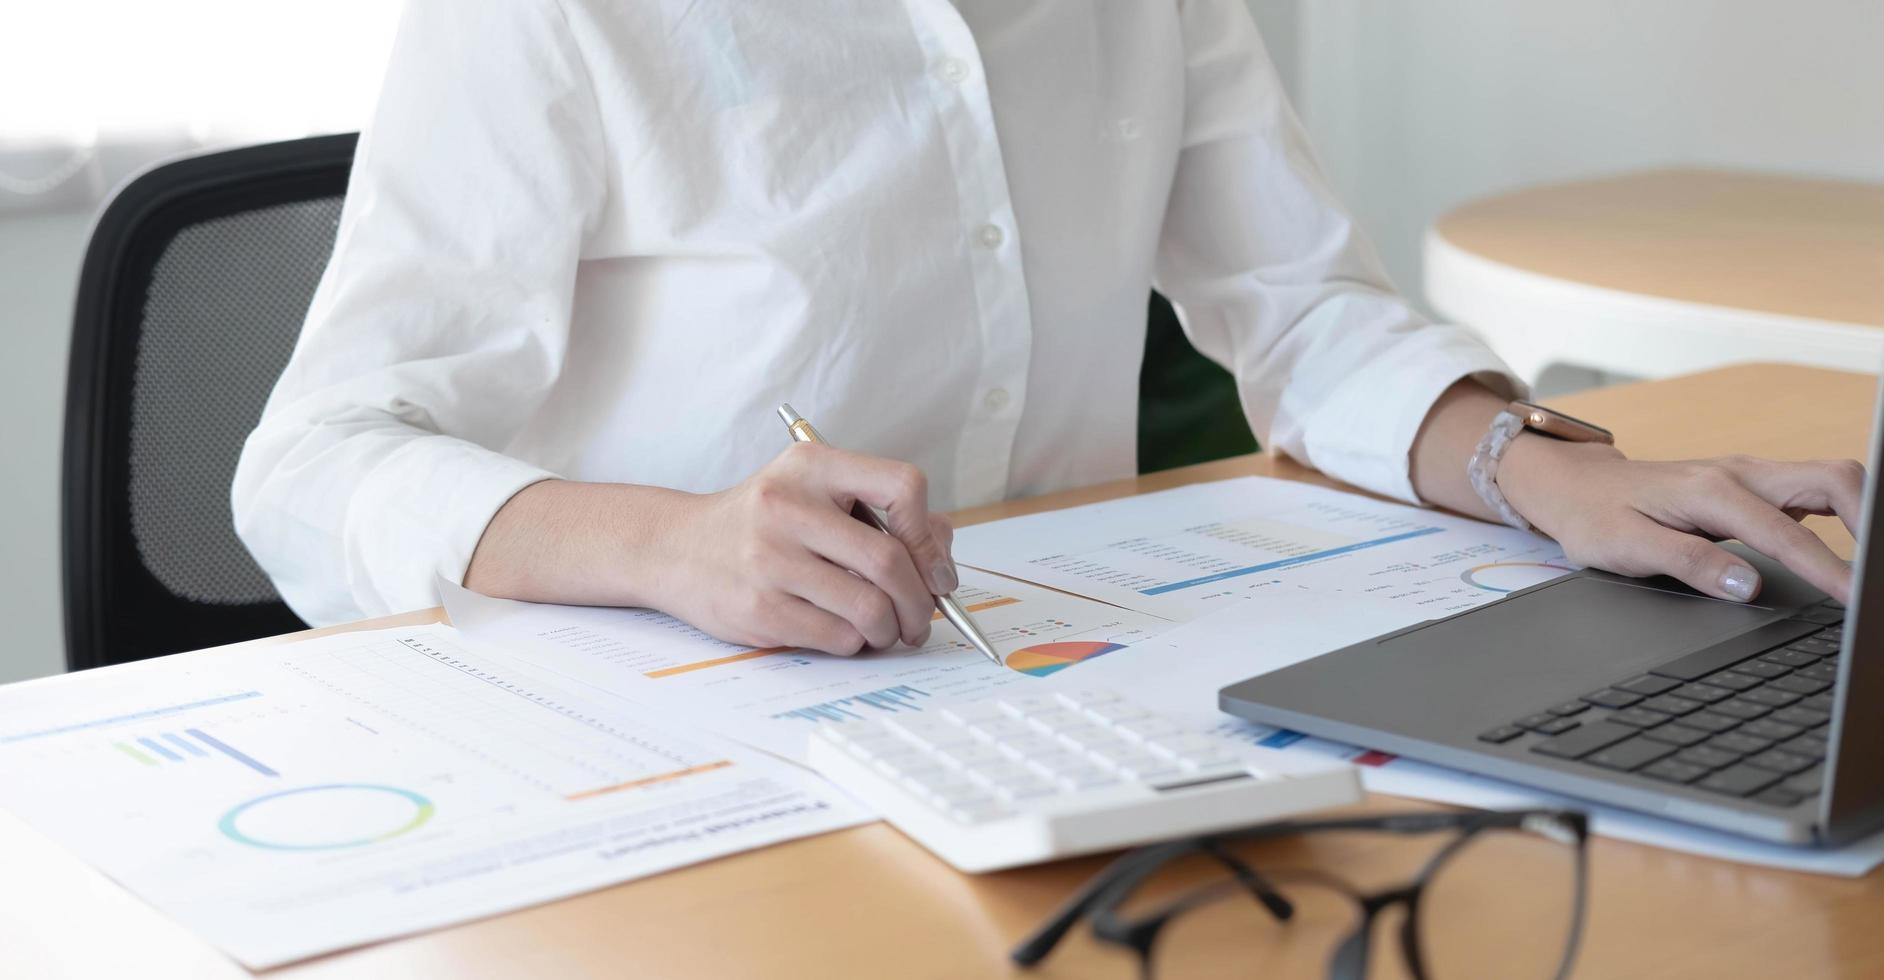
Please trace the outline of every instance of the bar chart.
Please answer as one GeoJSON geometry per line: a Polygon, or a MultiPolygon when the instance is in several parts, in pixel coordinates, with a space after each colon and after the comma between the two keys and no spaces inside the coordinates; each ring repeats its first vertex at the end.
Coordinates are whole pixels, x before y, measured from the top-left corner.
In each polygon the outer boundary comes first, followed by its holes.
{"type": "Polygon", "coordinates": [[[922,710],[923,702],[933,697],[929,692],[909,685],[900,685],[864,692],[780,713],[774,717],[815,722],[856,720],[884,713],[897,713],[922,710]]]}
{"type": "Polygon", "coordinates": [[[193,760],[213,758],[230,761],[265,777],[279,777],[279,772],[200,728],[188,728],[180,732],[171,731],[152,736],[140,735],[130,739],[112,741],[111,745],[134,762],[148,766],[160,766],[166,763],[182,763],[193,760]]]}

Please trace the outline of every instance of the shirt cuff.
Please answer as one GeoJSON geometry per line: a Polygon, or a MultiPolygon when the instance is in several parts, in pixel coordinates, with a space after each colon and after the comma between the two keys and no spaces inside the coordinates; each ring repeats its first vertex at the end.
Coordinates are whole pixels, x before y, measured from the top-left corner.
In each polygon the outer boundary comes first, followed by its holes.
{"type": "Polygon", "coordinates": [[[545,470],[465,441],[445,436],[428,436],[410,440],[378,465],[352,496],[346,513],[344,537],[347,587],[360,609],[371,617],[439,605],[435,575],[460,584],[474,551],[492,517],[515,494],[530,485],[557,476],[545,470]]]}
{"type": "Polygon", "coordinates": [[[1410,333],[1385,356],[1372,359],[1344,380],[1332,397],[1321,404],[1305,429],[1308,462],[1324,473],[1356,486],[1412,504],[1426,505],[1411,483],[1410,455],[1417,432],[1440,395],[1461,379],[1471,378],[1505,398],[1526,398],[1529,388],[1484,343],[1458,325],[1428,324],[1410,333]]]}

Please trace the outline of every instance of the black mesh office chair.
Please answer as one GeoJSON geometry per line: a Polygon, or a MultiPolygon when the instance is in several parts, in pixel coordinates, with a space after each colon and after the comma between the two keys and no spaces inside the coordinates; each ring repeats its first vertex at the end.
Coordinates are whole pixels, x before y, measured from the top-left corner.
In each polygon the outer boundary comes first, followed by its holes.
{"type": "Polygon", "coordinates": [[[293,347],[309,303],[330,253],[357,137],[349,133],[206,154],[157,166],[120,187],[94,227],[81,272],[69,367],[63,473],[64,592],[69,669],[84,669],[303,628],[234,533],[229,500],[231,479],[241,449],[293,347]]]}

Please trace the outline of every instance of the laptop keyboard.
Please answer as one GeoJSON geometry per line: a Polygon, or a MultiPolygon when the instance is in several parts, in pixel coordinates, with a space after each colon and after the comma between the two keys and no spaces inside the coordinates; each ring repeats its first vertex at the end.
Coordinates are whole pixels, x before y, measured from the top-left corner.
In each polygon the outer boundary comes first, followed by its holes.
{"type": "Polygon", "coordinates": [[[1820,793],[1842,638],[1843,607],[1830,602],[1769,626],[1480,734],[1479,741],[1502,745],[1523,739],[1531,752],[1774,806],[1791,807],[1820,793]]]}

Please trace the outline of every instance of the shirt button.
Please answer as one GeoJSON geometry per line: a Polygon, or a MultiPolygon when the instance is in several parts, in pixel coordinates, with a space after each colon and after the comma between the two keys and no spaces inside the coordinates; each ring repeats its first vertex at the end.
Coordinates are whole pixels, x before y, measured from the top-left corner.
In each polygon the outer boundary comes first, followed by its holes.
{"type": "Polygon", "coordinates": [[[984,405],[991,412],[997,412],[1006,406],[1009,400],[1009,393],[1003,388],[996,388],[987,392],[984,398],[984,405]]]}
{"type": "Polygon", "coordinates": [[[999,226],[992,224],[986,224],[977,229],[975,233],[975,238],[978,244],[987,249],[995,249],[1002,245],[1005,239],[1005,234],[999,226]]]}
{"type": "Polygon", "coordinates": [[[966,80],[970,74],[969,65],[964,60],[954,57],[945,57],[936,64],[935,71],[936,75],[942,80],[951,84],[958,84],[966,80]]]}

